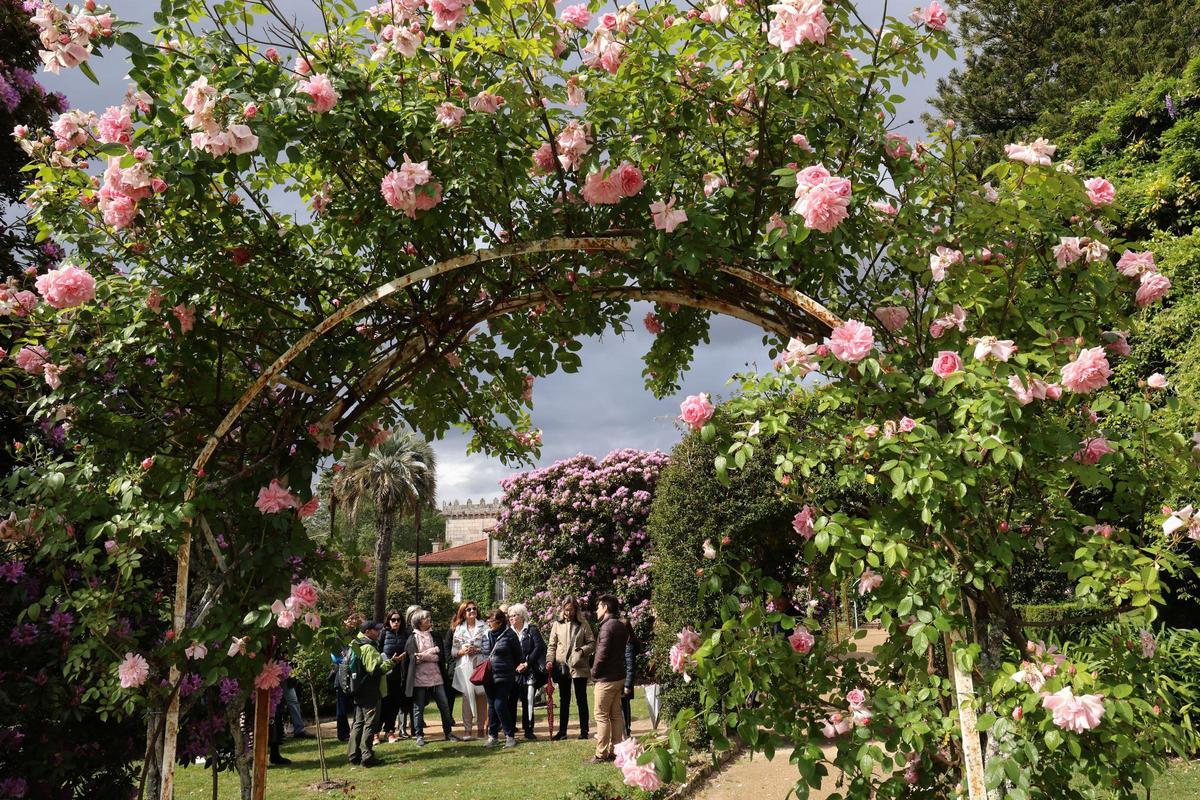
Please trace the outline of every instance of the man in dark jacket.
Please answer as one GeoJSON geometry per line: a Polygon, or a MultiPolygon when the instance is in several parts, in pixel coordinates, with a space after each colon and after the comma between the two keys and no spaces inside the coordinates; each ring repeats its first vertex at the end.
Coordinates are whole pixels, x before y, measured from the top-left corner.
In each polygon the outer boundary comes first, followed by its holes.
{"type": "Polygon", "coordinates": [[[630,635],[629,625],[620,617],[620,604],[616,597],[609,595],[602,595],[597,602],[597,618],[599,625],[595,655],[591,671],[595,686],[595,704],[594,715],[597,722],[598,740],[593,763],[611,762],[614,758],[614,747],[619,741],[623,726],[621,702],[626,676],[625,651],[630,635]]]}
{"type": "Polygon", "coordinates": [[[353,694],[354,714],[348,750],[349,763],[370,766],[374,760],[373,745],[373,736],[382,698],[386,695],[387,685],[383,678],[400,659],[397,655],[390,659],[384,659],[377,646],[383,624],[368,620],[362,624],[359,635],[349,645],[350,652],[348,656],[358,666],[357,671],[362,677],[359,687],[353,694]]]}

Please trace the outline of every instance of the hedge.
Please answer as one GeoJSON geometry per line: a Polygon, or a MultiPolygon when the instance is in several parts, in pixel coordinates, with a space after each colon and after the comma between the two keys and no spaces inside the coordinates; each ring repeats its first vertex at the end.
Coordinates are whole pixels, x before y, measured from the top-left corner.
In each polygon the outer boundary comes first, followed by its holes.
{"type": "Polygon", "coordinates": [[[494,587],[498,569],[490,566],[465,566],[460,569],[462,585],[462,596],[464,600],[469,599],[477,603],[484,613],[494,607],[494,587]]]}

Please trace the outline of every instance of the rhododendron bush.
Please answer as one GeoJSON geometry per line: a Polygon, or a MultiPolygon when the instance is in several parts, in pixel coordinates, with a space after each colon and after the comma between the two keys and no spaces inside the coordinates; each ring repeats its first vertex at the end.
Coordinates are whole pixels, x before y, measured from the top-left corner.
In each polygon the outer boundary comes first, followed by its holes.
{"type": "MultiPolygon", "coordinates": [[[[431,437],[464,423],[478,447],[516,461],[541,445],[529,414],[539,376],[579,367],[580,337],[627,326],[631,299],[655,302],[645,380],[659,394],[674,390],[714,311],[744,317],[780,337],[780,372],[746,379],[732,427],[716,428],[706,396],[691,401],[687,420],[726,449],[717,469],[739,468],[766,434],[784,444],[778,475],[802,510],[795,547],[832,554],[834,578],[852,578],[892,634],[886,670],[830,662],[831,644],[763,633],[806,623],[760,606],[779,590],[752,577],[709,576],[728,622],[682,658],[703,683],[716,671],[736,677],[705,722],[767,749],[785,731],[802,743],[796,760],[806,781],[827,768],[818,746],[830,731],[854,797],[923,793],[958,781],[953,705],[936,670],[941,633],[1004,633],[980,658],[973,639],[957,657],[980,668],[991,735],[990,775],[1014,782],[1009,793],[1068,792],[1066,774],[1077,766],[1093,781],[1137,782],[1183,734],[1155,718],[1153,689],[1104,654],[1030,649],[1002,591],[1013,553],[1040,546],[1098,606],[1148,615],[1190,525],[1163,535],[1157,492],[1171,473],[1192,467],[1182,438],[1147,421],[1133,439],[1105,430],[1107,372],[1126,346],[1124,314],[1169,300],[1170,282],[1143,258],[1116,268],[1123,245],[1104,236],[1111,191],[1061,167],[1049,141],[1012,143],[1011,159],[979,183],[962,169],[970,147],[947,128],[931,143],[913,141],[896,129],[896,88],[948,45],[945,14],[935,1],[909,19],[864,20],[850,1],[718,2],[688,12],[669,2],[602,10],[515,2],[386,2],[361,11],[347,0],[325,1],[319,31],[300,28],[285,4],[166,0],[142,39],[107,8],[28,3],[50,70],[76,69],[115,46],[127,52],[131,85],[121,106],[65,111],[47,128],[12,132],[32,163],[27,201],[54,258],[4,287],[5,378],[18,388],[41,435],[23,443],[4,496],[5,561],[18,540],[38,558],[78,569],[22,611],[21,626],[54,609],[75,614],[82,650],[68,652],[67,667],[103,676],[84,698],[122,717],[181,698],[203,744],[223,712],[281,677],[280,650],[321,630],[313,596],[336,557],[306,537],[301,519],[316,511],[310,480],[319,459],[358,443],[379,443],[400,420],[431,437]],[[868,514],[823,507],[801,492],[813,470],[889,493],[893,500],[868,514]],[[827,378],[816,403],[834,412],[795,426],[787,413],[799,377],[816,370],[827,378]],[[172,625],[173,557],[189,531],[192,580],[185,614],[172,625]],[[1047,678],[1038,690],[1008,677],[1019,670],[1047,678]],[[263,376],[286,353],[288,367],[263,376]]],[[[664,780],[678,775],[662,749],[637,755],[664,780]]],[[[1125,404],[1141,420],[1147,399],[1125,404]]]]}
{"type": "Polygon", "coordinates": [[[651,587],[649,537],[646,526],[659,475],[669,459],[660,451],[616,450],[599,460],[582,454],[536,470],[503,479],[502,509],[495,533],[504,553],[516,560],[506,573],[510,596],[526,602],[539,623],[551,621],[564,597],[574,597],[590,612],[600,594],[614,593],[643,641],[647,640],[653,618],[650,605],[651,587]]]}

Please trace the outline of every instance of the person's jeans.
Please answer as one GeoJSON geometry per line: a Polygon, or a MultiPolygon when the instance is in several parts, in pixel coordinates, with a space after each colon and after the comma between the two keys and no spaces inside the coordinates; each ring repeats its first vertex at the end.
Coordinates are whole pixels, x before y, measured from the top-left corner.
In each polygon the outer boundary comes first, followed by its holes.
{"type": "Polygon", "coordinates": [[[587,678],[571,678],[569,677],[556,682],[559,693],[559,725],[558,732],[565,734],[567,728],[572,689],[574,687],[581,733],[586,735],[589,731],[589,715],[587,701],[587,678]]]}
{"type": "Polygon", "coordinates": [[[514,682],[494,683],[488,690],[489,712],[488,731],[489,737],[498,737],[499,732],[502,727],[506,737],[515,738],[516,733],[515,716],[515,700],[514,695],[517,688],[514,682]]]}
{"type": "Polygon", "coordinates": [[[380,704],[377,700],[373,705],[365,706],[354,702],[354,712],[348,748],[348,756],[351,761],[370,760],[373,756],[373,733],[379,713],[380,704]]]}
{"type": "Polygon", "coordinates": [[[336,688],[336,722],[337,734],[339,741],[349,741],[351,727],[350,719],[353,714],[353,702],[348,696],[344,694],[340,688],[336,688]]]}
{"type": "Polygon", "coordinates": [[[434,700],[439,710],[443,731],[447,738],[451,735],[453,723],[450,713],[444,685],[440,684],[430,687],[414,687],[414,696],[413,709],[415,730],[413,735],[424,736],[424,708],[430,699],[434,700]]]}
{"type": "Polygon", "coordinates": [[[595,684],[595,714],[598,730],[598,740],[595,753],[596,757],[606,759],[612,757],[614,745],[619,744],[621,720],[621,697],[624,687],[623,681],[599,682],[595,684]]]}
{"type": "Polygon", "coordinates": [[[385,734],[394,734],[396,729],[396,723],[403,699],[402,688],[403,676],[399,675],[400,670],[393,670],[384,678],[388,683],[388,695],[381,700],[381,710],[380,731],[385,734]]]}
{"type": "Polygon", "coordinates": [[[287,705],[291,720],[293,729],[293,735],[302,735],[305,731],[305,724],[299,700],[295,686],[289,681],[285,687],[283,698],[287,705]]]}

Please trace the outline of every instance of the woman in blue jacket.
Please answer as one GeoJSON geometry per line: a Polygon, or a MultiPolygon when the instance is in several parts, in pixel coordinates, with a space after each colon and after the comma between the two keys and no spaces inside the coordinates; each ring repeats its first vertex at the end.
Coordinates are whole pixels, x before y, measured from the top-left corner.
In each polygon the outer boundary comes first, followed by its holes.
{"type": "Polygon", "coordinates": [[[516,690],[517,665],[523,662],[524,658],[520,642],[514,631],[508,626],[506,614],[498,609],[488,613],[487,622],[489,630],[483,641],[482,655],[491,659],[492,684],[486,686],[489,708],[488,737],[485,745],[490,748],[496,745],[500,728],[503,727],[506,739],[504,747],[511,748],[516,747],[515,705],[512,701],[516,690]]]}

